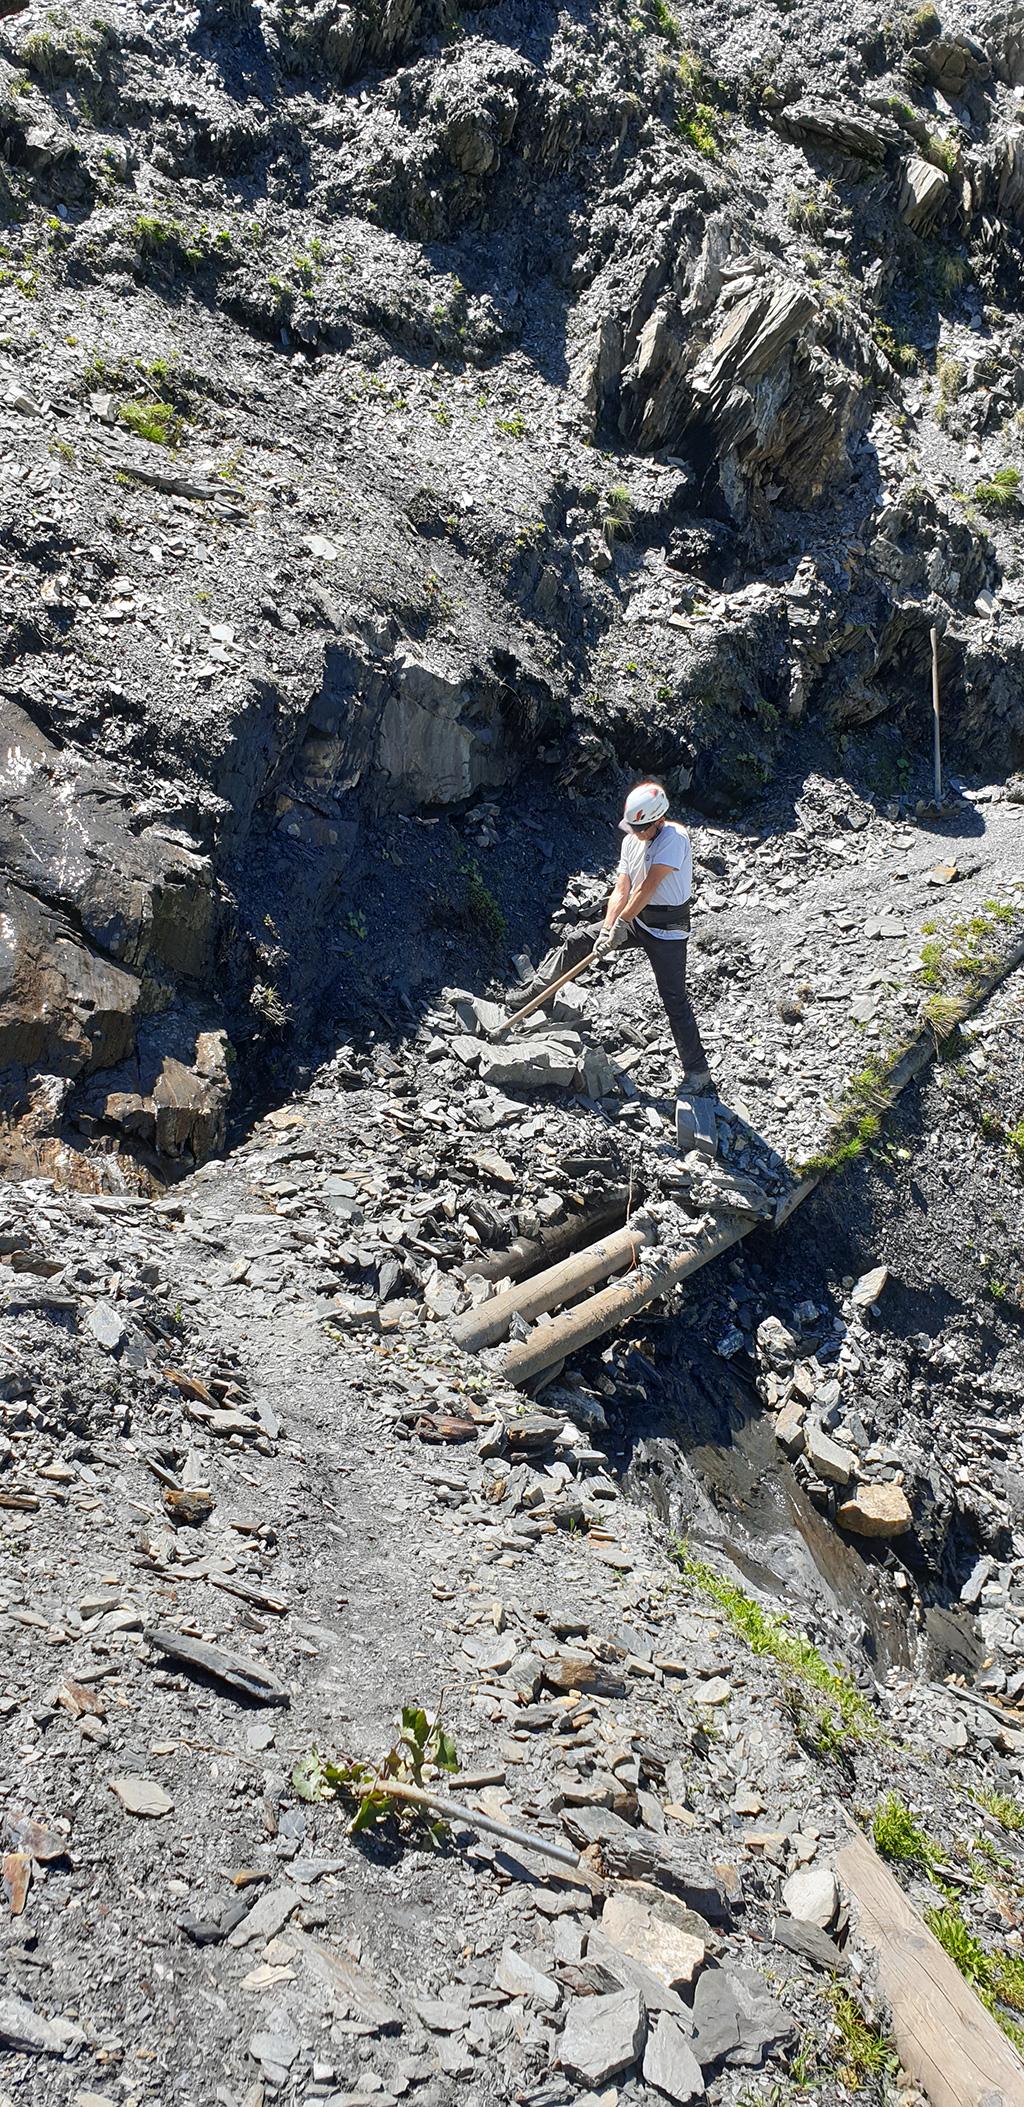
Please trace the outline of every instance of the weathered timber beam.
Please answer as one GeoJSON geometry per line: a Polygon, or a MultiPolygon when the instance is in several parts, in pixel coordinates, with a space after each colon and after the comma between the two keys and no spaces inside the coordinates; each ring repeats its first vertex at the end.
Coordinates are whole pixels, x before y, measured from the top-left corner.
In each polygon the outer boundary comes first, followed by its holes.
{"type": "Polygon", "coordinates": [[[586,1236],[602,1235],[613,1226],[621,1226],[629,1203],[629,1188],[624,1185],[613,1188],[592,1208],[573,1216],[569,1220],[544,1227],[536,1238],[519,1237],[506,1249],[468,1262],[461,1268],[465,1278],[508,1279],[516,1281],[544,1263],[553,1264],[580,1246],[586,1236]]]}
{"type": "Polygon", "coordinates": [[[858,1833],[842,1848],[835,1866],[855,1905],[857,1940],[877,1952],[880,1983],[891,2009],[896,2042],[903,2065],[933,2107],[1020,2107],[1024,2099],[1024,2062],[917,1913],[867,1840],[858,1833]]]}
{"type": "Polygon", "coordinates": [[[504,1357],[503,1372],[514,1385],[522,1385],[567,1356],[580,1351],[605,1333],[623,1323],[674,1286],[722,1254],[747,1234],[754,1224],[733,1220],[728,1227],[700,1240],[649,1272],[637,1270],[624,1282],[607,1287],[556,1318],[538,1326],[527,1341],[509,1346],[504,1357]]]}
{"type": "Polygon", "coordinates": [[[601,1239],[456,1318],[451,1325],[452,1336],[464,1350],[475,1353],[505,1338],[514,1314],[529,1322],[554,1308],[560,1308],[613,1273],[634,1264],[649,1239],[645,1231],[638,1227],[620,1229],[609,1237],[601,1239]]]}

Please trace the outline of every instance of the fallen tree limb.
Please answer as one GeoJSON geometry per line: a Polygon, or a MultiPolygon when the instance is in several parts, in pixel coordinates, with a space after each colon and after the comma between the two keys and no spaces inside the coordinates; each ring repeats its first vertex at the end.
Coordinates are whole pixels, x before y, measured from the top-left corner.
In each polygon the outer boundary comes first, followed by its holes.
{"type": "Polygon", "coordinates": [[[574,1869],[579,1869],[579,1854],[565,1846],[556,1844],[493,1818],[449,1796],[398,1782],[377,1778],[373,1785],[373,1792],[433,1810],[450,1822],[460,1822],[471,1828],[497,1836],[511,1843],[574,1869]]]}

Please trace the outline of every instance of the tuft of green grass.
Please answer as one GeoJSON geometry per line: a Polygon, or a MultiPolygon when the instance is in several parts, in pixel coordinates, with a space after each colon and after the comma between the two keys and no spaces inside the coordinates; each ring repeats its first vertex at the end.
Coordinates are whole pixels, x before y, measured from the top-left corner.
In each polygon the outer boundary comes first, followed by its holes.
{"type": "Polygon", "coordinates": [[[183,422],[170,403],[154,399],[140,402],[131,400],[118,405],[118,417],[123,424],[141,438],[174,451],[180,442],[183,430],[183,422]]]}
{"type": "Polygon", "coordinates": [[[819,1176],[845,1168],[860,1158],[880,1138],[882,1117],[890,1103],[889,1070],[877,1061],[873,1061],[850,1079],[837,1110],[837,1116],[822,1148],[798,1167],[803,1176],[819,1176]]]}
{"type": "Polygon", "coordinates": [[[612,487],[607,494],[607,503],[608,509],[603,520],[603,529],[607,540],[613,540],[618,537],[628,538],[631,529],[632,501],[629,491],[625,486],[618,485],[612,487]]]}
{"type": "Polygon", "coordinates": [[[1006,466],[996,471],[989,481],[979,481],[975,486],[973,496],[974,502],[984,514],[995,517],[1018,511],[1020,507],[1021,472],[1011,466],[1006,466]]]}
{"type": "Polygon", "coordinates": [[[999,949],[994,940],[999,930],[1012,924],[1015,917],[1014,908],[1007,903],[989,899],[972,915],[955,921],[946,935],[936,932],[934,923],[926,926],[926,940],[921,946],[919,976],[925,987],[936,992],[955,990],[959,984],[961,1013],[999,963],[999,949]]]}
{"type": "Polygon", "coordinates": [[[927,42],[939,35],[941,30],[941,21],[937,10],[930,0],[923,0],[923,4],[919,5],[909,17],[905,26],[905,40],[908,46],[927,42]]]}
{"type": "Polygon", "coordinates": [[[503,435],[517,439],[523,439],[528,436],[529,426],[521,413],[515,412],[505,418],[496,418],[496,429],[503,435]]]}
{"type": "Polygon", "coordinates": [[[848,2092],[857,2093],[870,2086],[874,2088],[886,2075],[895,2074],[899,2066],[899,2059],[893,2040],[867,2021],[850,1991],[836,1982],[824,1992],[839,2039],[839,2047],[834,2059],[837,2079],[848,2092]]]}
{"type": "Polygon", "coordinates": [[[936,413],[937,420],[941,425],[946,422],[950,407],[960,395],[964,379],[964,368],[962,362],[950,356],[942,356],[937,360],[936,369],[939,391],[936,413]]]}
{"type": "Polygon", "coordinates": [[[1024,2050],[1024,2030],[1009,2016],[1011,2012],[1024,2012],[1024,1957],[1014,1954],[988,1953],[964,1919],[959,1901],[951,1898],[942,1905],[926,1909],[924,1915],[926,1924],[944,1950],[1019,2051],[1024,2050]]]}
{"type": "Polygon", "coordinates": [[[929,133],[924,151],[926,159],[948,176],[952,176],[956,170],[959,160],[959,151],[955,141],[942,133],[929,133]]]}
{"type": "Polygon", "coordinates": [[[889,1792],[876,1808],[872,1820],[872,1835],[875,1846],[880,1855],[889,1861],[914,1867],[930,1874],[941,1862],[941,1853],[927,1831],[918,1823],[905,1803],[895,1793],[889,1792]]]}
{"type": "Polygon", "coordinates": [[[808,195],[794,189],[789,193],[786,203],[786,217],[790,226],[814,239],[820,239],[828,223],[828,216],[819,196],[812,194],[808,195]]]}
{"type": "Polygon", "coordinates": [[[679,55],[676,71],[677,82],[683,93],[692,96],[696,95],[703,75],[703,64],[698,55],[691,49],[685,49],[679,55]]]}
{"type": "Polygon", "coordinates": [[[1012,1796],[993,1788],[974,1789],[971,1796],[979,1806],[1009,1832],[1024,1830],[1024,1805],[1012,1796]]]}
{"type": "Polygon", "coordinates": [[[875,319],[871,325],[871,334],[876,344],[893,367],[900,372],[909,373],[915,372],[921,359],[916,345],[907,336],[899,332],[895,326],[882,319],[875,319]]]}
{"type": "Polygon", "coordinates": [[[842,1672],[830,1665],[810,1641],[794,1630],[784,1616],[767,1613],[745,1592],[691,1553],[685,1542],[679,1541],[672,1552],[684,1578],[693,1589],[714,1602],[735,1633],[746,1641],[756,1655],[771,1657],[803,1683],[832,1701],[848,1734],[862,1736],[874,1731],[874,1715],[868,1702],[842,1672]]]}
{"type": "MultiPolygon", "coordinates": [[[[1009,1130],[1006,1137],[1008,1154],[1017,1169],[1024,1174],[1024,1119],[1013,1128],[1009,1130]]],[[[1024,1818],[1019,1826],[1024,1827],[1024,1818]]]]}

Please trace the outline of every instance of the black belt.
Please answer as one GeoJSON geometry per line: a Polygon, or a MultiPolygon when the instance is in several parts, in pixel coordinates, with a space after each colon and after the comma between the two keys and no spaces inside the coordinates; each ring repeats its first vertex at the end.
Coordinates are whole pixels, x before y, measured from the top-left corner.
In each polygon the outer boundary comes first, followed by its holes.
{"type": "Polygon", "coordinates": [[[688,933],[690,928],[690,909],[689,902],[678,905],[648,906],[642,909],[636,920],[653,929],[662,930],[676,930],[688,933]]]}

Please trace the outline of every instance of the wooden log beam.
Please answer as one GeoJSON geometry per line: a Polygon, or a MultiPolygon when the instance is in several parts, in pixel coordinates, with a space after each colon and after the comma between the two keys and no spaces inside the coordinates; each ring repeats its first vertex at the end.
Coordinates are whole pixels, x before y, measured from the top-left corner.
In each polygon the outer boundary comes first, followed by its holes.
{"type": "Polygon", "coordinates": [[[896,2044],[905,2069],[935,2107],[1020,2107],[1024,2099],[1024,2062],[921,1919],[870,1844],[858,1833],[842,1848],[835,1866],[856,1907],[856,1938],[877,1952],[880,1983],[891,2007],[896,2044]]]}
{"type": "Polygon", "coordinates": [[[560,1308],[613,1273],[634,1264],[649,1238],[643,1229],[626,1227],[598,1240],[543,1271],[497,1295],[453,1320],[450,1329],[455,1341],[466,1351],[477,1352],[504,1339],[515,1314],[530,1322],[554,1308],[560,1308]]]}
{"type": "Polygon", "coordinates": [[[527,1341],[509,1346],[504,1357],[503,1372],[514,1385],[523,1385],[570,1354],[581,1351],[606,1332],[622,1324],[660,1296],[730,1248],[756,1225],[734,1217],[729,1226],[701,1239],[649,1271],[637,1270],[624,1282],[607,1287],[546,1324],[539,1325],[527,1341]]]}
{"type": "Polygon", "coordinates": [[[629,1203],[629,1188],[623,1185],[610,1188],[595,1206],[562,1222],[543,1227],[536,1238],[518,1237],[506,1250],[468,1261],[462,1268],[463,1277],[493,1279],[509,1278],[514,1282],[547,1262],[550,1266],[581,1246],[586,1236],[593,1238],[621,1225],[629,1203]]]}

